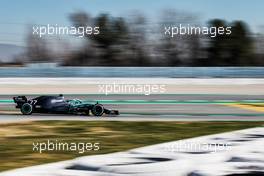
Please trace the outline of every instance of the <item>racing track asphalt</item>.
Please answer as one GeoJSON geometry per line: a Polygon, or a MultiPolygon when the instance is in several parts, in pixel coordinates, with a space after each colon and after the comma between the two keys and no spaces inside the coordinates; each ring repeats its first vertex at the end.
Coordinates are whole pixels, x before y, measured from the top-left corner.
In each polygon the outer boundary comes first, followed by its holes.
{"type": "MultiPolygon", "coordinates": [[[[134,103],[128,104],[124,103],[110,104],[105,104],[105,107],[112,109],[116,109],[120,111],[121,115],[116,117],[112,117],[106,116],[102,117],[63,115],[39,114],[34,114],[30,116],[22,116],[19,111],[1,111],[2,104],[0,107],[0,123],[25,121],[40,120],[69,120],[92,121],[96,120],[119,121],[264,121],[264,111],[257,111],[231,106],[228,104],[215,104],[211,101],[237,101],[254,100],[263,101],[264,96],[250,95],[152,95],[148,96],[132,95],[113,95],[109,96],[95,95],[65,95],[65,99],[79,98],[77,99],[92,100],[178,100],[180,103],[164,104],[154,103],[148,104],[134,103]],[[196,101],[199,100],[204,100],[209,102],[207,103],[185,103],[189,101],[196,101]]],[[[12,97],[4,95],[6,96],[0,96],[0,100],[9,99],[12,97]]],[[[14,105],[10,104],[4,106],[12,108],[14,105]]]]}
{"type": "Polygon", "coordinates": [[[47,115],[35,115],[28,118],[20,115],[0,115],[1,121],[0,119],[0,123],[11,123],[15,122],[32,121],[56,120],[83,121],[264,121],[264,117],[262,116],[190,116],[186,115],[172,116],[148,116],[144,115],[138,116],[130,116],[124,115],[126,116],[112,117],[103,118],[89,117],[75,117],[69,116],[47,115]]]}

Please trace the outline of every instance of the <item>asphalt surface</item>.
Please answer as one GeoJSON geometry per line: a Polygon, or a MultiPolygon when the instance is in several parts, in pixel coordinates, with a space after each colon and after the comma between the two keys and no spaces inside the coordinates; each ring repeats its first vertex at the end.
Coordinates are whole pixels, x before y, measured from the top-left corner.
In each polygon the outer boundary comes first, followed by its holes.
{"type": "MultiPolygon", "coordinates": [[[[36,114],[29,116],[23,116],[19,111],[14,108],[14,104],[0,104],[0,122],[12,122],[30,120],[93,120],[126,121],[264,121],[264,112],[245,109],[231,106],[227,104],[214,104],[209,101],[222,100],[234,101],[255,100],[264,100],[264,95],[259,96],[239,95],[167,95],[153,95],[149,96],[131,95],[112,95],[108,96],[96,95],[65,95],[65,99],[71,99],[76,98],[86,100],[175,100],[182,101],[205,100],[210,103],[196,103],[154,104],[124,104],[120,103],[114,104],[106,104],[105,107],[111,109],[120,110],[120,115],[115,117],[111,116],[96,117],[92,116],[72,115],[36,114]]],[[[9,99],[13,97],[5,95],[6,96],[0,96],[0,100],[9,99]]],[[[28,96],[31,98],[34,96],[28,96]]]]}
{"type": "MultiPolygon", "coordinates": [[[[227,104],[197,103],[191,103],[161,104],[121,104],[106,104],[105,107],[111,109],[120,110],[120,116],[111,117],[111,116],[96,117],[92,116],[85,116],[42,114],[34,114],[30,116],[23,116],[19,111],[14,108],[14,104],[0,104],[0,123],[10,122],[38,120],[72,120],[89,121],[98,120],[121,121],[264,121],[264,112],[245,109],[231,106],[227,104]]],[[[149,96],[131,95],[113,95],[109,96],[95,95],[69,95],[64,97],[67,99],[71,99],[76,98],[85,100],[89,99],[90,100],[177,100],[181,101],[200,100],[214,101],[219,100],[237,101],[252,100],[264,100],[264,95],[259,96],[251,95],[153,95],[149,96]]],[[[9,99],[13,97],[4,95],[6,96],[0,96],[0,100],[9,99]]]]}
{"type": "Polygon", "coordinates": [[[1,121],[0,119],[0,123],[11,123],[15,122],[34,121],[54,120],[83,121],[264,121],[264,117],[258,116],[187,116],[183,115],[175,116],[145,116],[147,115],[139,116],[129,116],[109,117],[105,118],[89,117],[90,118],[84,117],[60,116],[56,115],[34,115],[30,117],[26,117],[21,115],[0,115],[1,121]]]}

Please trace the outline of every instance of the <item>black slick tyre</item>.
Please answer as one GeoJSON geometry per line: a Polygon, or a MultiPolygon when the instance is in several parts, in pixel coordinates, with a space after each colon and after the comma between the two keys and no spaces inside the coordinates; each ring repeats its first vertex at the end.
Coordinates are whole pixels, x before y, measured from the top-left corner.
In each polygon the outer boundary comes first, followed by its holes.
{"type": "Polygon", "coordinates": [[[28,103],[24,103],[21,108],[22,109],[20,109],[23,115],[31,115],[33,111],[33,106],[32,105],[28,103]]]}
{"type": "Polygon", "coordinates": [[[102,116],[104,113],[104,109],[103,105],[99,104],[95,104],[92,109],[92,114],[95,116],[102,116]]]}

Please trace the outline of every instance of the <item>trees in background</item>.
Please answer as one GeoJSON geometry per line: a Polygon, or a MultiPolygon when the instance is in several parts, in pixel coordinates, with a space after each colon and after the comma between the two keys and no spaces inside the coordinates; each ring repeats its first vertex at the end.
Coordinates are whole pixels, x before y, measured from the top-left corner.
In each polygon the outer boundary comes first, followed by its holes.
{"type": "MultiPolygon", "coordinates": [[[[70,15],[70,21],[75,27],[98,26],[100,30],[100,35],[85,35],[82,47],[75,51],[65,60],[64,65],[87,66],[254,66],[264,65],[263,55],[257,53],[255,49],[257,44],[253,38],[248,26],[242,21],[236,21],[229,23],[221,19],[213,19],[208,22],[208,26],[221,27],[232,26],[232,35],[218,35],[213,37],[195,34],[189,35],[179,35],[172,38],[164,35],[163,26],[183,24],[189,24],[195,26],[199,26],[197,17],[193,14],[187,13],[179,13],[173,10],[168,10],[164,12],[157,26],[155,23],[150,23],[144,15],[138,12],[134,13],[129,18],[119,17],[113,17],[107,14],[101,14],[96,17],[92,17],[88,14],[84,12],[78,12],[70,15]]],[[[40,61],[44,60],[48,61],[52,58],[44,39],[29,35],[28,40],[28,49],[27,56],[32,61],[40,61]]]]}
{"type": "Polygon", "coordinates": [[[94,25],[99,27],[100,31],[100,35],[93,35],[91,38],[95,45],[99,50],[100,51],[99,56],[100,61],[101,59],[101,65],[117,65],[119,60],[117,58],[118,54],[122,52],[122,45],[126,44],[128,37],[128,27],[124,19],[120,17],[118,18],[111,17],[106,14],[102,14],[95,18],[94,25]]]}
{"type": "Polygon", "coordinates": [[[148,26],[146,17],[141,13],[137,11],[135,11],[127,20],[128,28],[128,32],[127,45],[127,49],[123,52],[127,55],[126,56],[127,61],[124,62],[125,64],[133,66],[143,66],[150,65],[150,44],[148,32],[148,26]]]}
{"type": "MultiPolygon", "coordinates": [[[[208,53],[208,65],[211,66],[243,66],[252,65],[253,62],[254,64],[254,58],[253,45],[249,30],[245,23],[241,21],[235,21],[230,25],[232,28],[232,34],[229,36],[223,35],[219,35],[214,38],[211,38],[209,42],[208,53]]],[[[214,19],[216,20],[211,20],[209,23],[210,26],[214,26],[219,27],[223,26],[225,27],[229,25],[225,21],[218,19],[214,19]]]]}
{"type": "Polygon", "coordinates": [[[240,21],[236,21],[232,23],[232,32],[231,36],[230,41],[226,41],[229,45],[230,58],[229,59],[230,64],[237,66],[243,66],[254,65],[255,61],[253,41],[250,35],[250,32],[247,26],[244,22],[240,21]]]}
{"type": "MultiPolygon", "coordinates": [[[[229,39],[230,38],[225,35],[218,35],[214,38],[208,37],[209,39],[207,50],[208,55],[207,58],[207,62],[208,66],[226,66],[224,65],[228,63],[229,56],[230,57],[228,52],[229,48],[228,43],[229,39]]],[[[220,19],[212,19],[214,20],[210,20],[208,24],[210,28],[211,27],[224,27],[224,29],[227,25],[225,21],[220,19]]]]}
{"type": "Polygon", "coordinates": [[[108,14],[101,14],[97,17],[93,18],[83,12],[78,12],[70,16],[70,19],[74,26],[78,28],[79,27],[94,26],[99,27],[100,34],[96,35],[85,35],[85,39],[86,41],[82,50],[78,51],[68,62],[67,65],[95,65],[108,66],[117,65],[119,60],[117,59],[118,55],[122,52],[121,46],[125,44],[127,40],[128,36],[128,30],[127,25],[124,19],[120,17],[117,18],[109,16],[108,14]]]}
{"type": "Polygon", "coordinates": [[[31,33],[29,33],[27,37],[27,44],[26,57],[27,61],[32,62],[48,62],[52,60],[52,58],[46,42],[45,39],[39,37],[34,35],[31,33]]]}

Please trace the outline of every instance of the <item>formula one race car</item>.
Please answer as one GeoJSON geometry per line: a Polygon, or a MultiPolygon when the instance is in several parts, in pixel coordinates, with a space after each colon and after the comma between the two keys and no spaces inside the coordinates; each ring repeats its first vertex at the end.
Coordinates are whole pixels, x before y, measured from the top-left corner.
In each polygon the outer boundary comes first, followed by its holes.
{"type": "Polygon", "coordinates": [[[97,102],[96,104],[89,104],[77,99],[69,100],[65,100],[62,94],[58,96],[42,96],[31,99],[27,99],[25,96],[21,96],[15,97],[13,99],[16,104],[16,108],[20,109],[23,115],[29,115],[33,113],[43,113],[64,114],[77,114],[75,115],[82,114],[89,115],[91,111],[94,116],[101,116],[104,114],[115,115],[119,115],[119,112],[116,110],[109,110],[107,109],[102,105],[97,102]]]}

